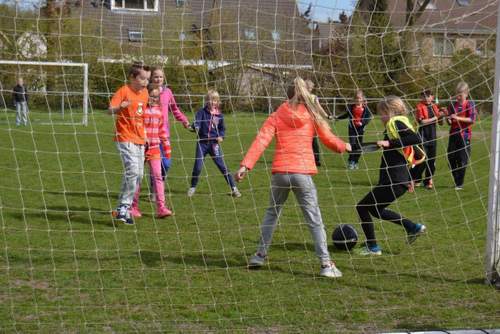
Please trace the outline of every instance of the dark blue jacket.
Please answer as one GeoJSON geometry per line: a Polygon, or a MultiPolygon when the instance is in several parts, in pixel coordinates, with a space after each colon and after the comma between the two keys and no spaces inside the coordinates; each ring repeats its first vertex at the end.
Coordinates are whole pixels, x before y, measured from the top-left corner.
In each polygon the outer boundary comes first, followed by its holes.
{"type": "MultiPolygon", "coordinates": [[[[343,119],[348,118],[349,120],[349,127],[355,128],[353,127],[355,127],[352,120],[353,120],[352,107],[353,109],[354,105],[349,105],[347,108],[347,112],[337,117],[337,119],[343,119]]],[[[372,118],[372,114],[368,107],[365,104],[362,116],[362,123],[361,127],[363,128],[369,123],[372,118]]]]}
{"type": "Polygon", "coordinates": [[[194,122],[191,127],[197,132],[199,140],[214,140],[218,137],[225,137],[225,131],[224,118],[222,113],[212,115],[206,105],[196,113],[194,122]]]}

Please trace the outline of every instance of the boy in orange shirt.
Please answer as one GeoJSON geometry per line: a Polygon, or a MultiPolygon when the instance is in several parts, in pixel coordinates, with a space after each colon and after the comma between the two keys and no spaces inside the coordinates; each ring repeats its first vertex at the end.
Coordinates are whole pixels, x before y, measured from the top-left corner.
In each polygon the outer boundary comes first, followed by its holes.
{"type": "Polygon", "coordinates": [[[138,64],[133,64],[128,73],[129,80],[129,84],[119,88],[110,101],[109,114],[116,114],[116,132],[114,140],[116,141],[118,150],[124,167],[124,172],[119,199],[119,203],[117,209],[113,212],[113,216],[118,220],[130,225],[135,224],[130,212],[130,208],[132,204],[135,192],[143,177],[144,163],[144,148],[146,135],[144,125],[143,114],[148,102],[149,97],[147,87],[151,73],[149,67],[138,64]]]}

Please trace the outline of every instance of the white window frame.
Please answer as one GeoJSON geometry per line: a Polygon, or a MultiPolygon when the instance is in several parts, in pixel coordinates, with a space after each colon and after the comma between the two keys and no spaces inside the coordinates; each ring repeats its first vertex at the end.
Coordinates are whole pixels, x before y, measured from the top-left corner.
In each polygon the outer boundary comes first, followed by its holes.
{"type": "Polygon", "coordinates": [[[256,29],[254,28],[244,28],[244,29],[243,33],[246,40],[256,40],[256,29]]]}
{"type": "Polygon", "coordinates": [[[140,42],[140,43],[144,42],[144,35],[143,31],[139,30],[129,29],[128,32],[128,40],[131,42],[140,42]],[[133,34],[140,35],[140,37],[131,37],[131,35],[135,35],[133,34]]]}
{"type": "Polygon", "coordinates": [[[117,6],[116,2],[118,1],[116,0],[111,0],[111,10],[114,11],[121,11],[142,12],[158,12],[159,8],[159,0],[154,0],[154,8],[152,9],[147,8],[147,0],[143,0],[143,7],[142,9],[138,8],[127,8],[124,6],[127,0],[121,0],[123,5],[122,7],[117,6]]]}
{"type": "Polygon", "coordinates": [[[445,36],[439,37],[433,37],[433,56],[438,57],[452,57],[456,50],[455,41],[454,39],[449,39],[449,38],[445,36]],[[442,50],[438,53],[436,53],[436,42],[439,38],[443,40],[443,45],[442,50]],[[452,48],[452,52],[449,54],[445,53],[446,47],[446,43],[451,43],[452,48]]]}
{"type": "Polygon", "coordinates": [[[176,7],[182,7],[186,5],[186,0],[176,0],[176,7]]]}
{"type": "Polygon", "coordinates": [[[187,34],[183,31],[182,30],[179,34],[179,40],[181,41],[185,41],[187,38],[187,34]]]}
{"type": "Polygon", "coordinates": [[[281,33],[279,31],[275,30],[274,30],[271,32],[271,36],[274,42],[279,43],[281,40],[281,33]]]}
{"type": "Polygon", "coordinates": [[[471,5],[471,1],[470,0],[466,0],[466,2],[461,2],[464,0],[459,1],[461,0],[456,0],[457,5],[461,7],[466,7],[471,5]]]}
{"type": "MultiPolygon", "coordinates": [[[[427,5],[425,9],[426,10],[437,10],[437,7],[434,1],[432,0],[427,4],[427,5]]],[[[417,2],[419,7],[420,6],[421,6],[424,0],[420,0],[417,2]]]]}

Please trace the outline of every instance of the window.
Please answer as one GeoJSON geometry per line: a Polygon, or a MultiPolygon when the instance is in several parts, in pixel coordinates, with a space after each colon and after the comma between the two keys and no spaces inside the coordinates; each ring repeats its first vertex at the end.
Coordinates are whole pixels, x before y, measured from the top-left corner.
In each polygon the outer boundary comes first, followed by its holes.
{"type": "Polygon", "coordinates": [[[455,50],[455,45],[454,47],[455,42],[454,40],[443,37],[435,37],[433,41],[433,52],[434,56],[452,56],[455,50]]]}
{"type": "Polygon", "coordinates": [[[182,7],[186,4],[186,0],[176,0],[176,6],[178,7],[182,7]]]}
{"type": "Polygon", "coordinates": [[[278,42],[280,41],[280,32],[275,30],[272,33],[272,37],[273,41],[278,42]]]}
{"type": "Polygon", "coordinates": [[[128,33],[128,38],[130,42],[142,42],[144,39],[143,32],[141,31],[133,30],[129,30],[128,33]]]}
{"type": "MultiPolygon", "coordinates": [[[[427,5],[425,9],[428,10],[436,10],[437,8],[435,2],[432,0],[427,4],[427,5]]],[[[426,0],[419,0],[418,2],[418,6],[421,6],[424,2],[426,0]]]]}
{"type": "Polygon", "coordinates": [[[471,3],[471,1],[469,0],[456,0],[457,4],[460,6],[469,6],[471,3]]]}
{"type": "Polygon", "coordinates": [[[180,32],[179,35],[179,40],[182,41],[186,40],[186,36],[187,37],[185,32],[180,32]]]}
{"type": "Polygon", "coordinates": [[[158,0],[111,0],[111,10],[122,10],[143,11],[158,11],[158,0]]]}
{"type": "Polygon", "coordinates": [[[495,42],[493,38],[492,39],[486,40],[476,40],[476,44],[475,53],[481,57],[485,57],[494,56],[495,52],[495,42]]]}
{"type": "Polygon", "coordinates": [[[255,40],[256,38],[256,33],[255,29],[251,28],[245,28],[244,31],[244,35],[245,39],[251,40],[255,40]]]}

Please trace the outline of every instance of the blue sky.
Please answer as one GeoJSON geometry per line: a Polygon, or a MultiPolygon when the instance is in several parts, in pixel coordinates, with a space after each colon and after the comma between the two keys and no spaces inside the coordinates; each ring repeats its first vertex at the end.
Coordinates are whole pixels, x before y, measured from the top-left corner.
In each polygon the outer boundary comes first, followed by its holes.
{"type": "Polygon", "coordinates": [[[338,16],[343,10],[349,14],[353,9],[357,1],[353,0],[297,0],[297,4],[302,12],[306,10],[311,2],[312,4],[312,15],[314,20],[321,21],[328,21],[328,18],[332,18],[334,20],[338,20],[338,16]]]}

